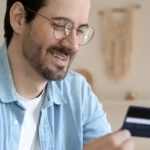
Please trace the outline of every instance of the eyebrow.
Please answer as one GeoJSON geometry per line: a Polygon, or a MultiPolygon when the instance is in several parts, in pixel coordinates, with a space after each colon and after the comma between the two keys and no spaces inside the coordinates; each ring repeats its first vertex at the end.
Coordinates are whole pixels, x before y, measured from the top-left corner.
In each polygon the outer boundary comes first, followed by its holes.
{"type": "Polygon", "coordinates": [[[85,27],[89,27],[89,25],[87,24],[82,24],[77,28],[85,27]]]}
{"type": "MultiPolygon", "coordinates": [[[[60,17],[62,16],[58,17],[54,17],[51,19],[61,20],[62,19],[67,20],[73,23],[74,25],[75,23],[73,21],[65,17],[60,17]]],[[[85,27],[89,27],[89,25],[87,24],[82,24],[78,26],[78,28],[85,27]]]]}

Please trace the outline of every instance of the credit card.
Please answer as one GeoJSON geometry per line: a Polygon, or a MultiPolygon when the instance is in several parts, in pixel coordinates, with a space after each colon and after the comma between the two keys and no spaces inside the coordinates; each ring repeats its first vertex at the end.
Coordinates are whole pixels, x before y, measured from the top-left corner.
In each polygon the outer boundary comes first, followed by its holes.
{"type": "Polygon", "coordinates": [[[138,137],[142,137],[149,138],[150,136],[150,108],[137,106],[129,106],[123,125],[121,129],[125,129],[129,130],[132,136],[138,137]]]}

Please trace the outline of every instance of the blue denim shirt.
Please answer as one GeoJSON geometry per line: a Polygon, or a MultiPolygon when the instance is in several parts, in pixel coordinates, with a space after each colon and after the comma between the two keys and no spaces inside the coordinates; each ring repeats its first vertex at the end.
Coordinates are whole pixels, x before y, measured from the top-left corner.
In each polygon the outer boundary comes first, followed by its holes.
{"type": "MultiPolygon", "coordinates": [[[[84,145],[91,139],[103,136],[111,132],[110,126],[106,118],[106,113],[103,111],[102,106],[99,102],[97,98],[92,91],[90,87],[84,78],[80,75],[76,73],[72,72],[68,72],[67,76],[63,80],[59,81],[54,81],[48,82],[46,89],[46,94],[45,99],[43,105],[41,109],[41,113],[38,131],[39,138],[40,142],[41,150],[82,150],[84,145]]],[[[19,104],[18,99],[15,88],[13,82],[9,64],[8,60],[7,49],[5,42],[0,49],[0,150],[17,150],[19,144],[21,132],[21,128],[23,121],[25,113],[25,109],[19,104]]]]}

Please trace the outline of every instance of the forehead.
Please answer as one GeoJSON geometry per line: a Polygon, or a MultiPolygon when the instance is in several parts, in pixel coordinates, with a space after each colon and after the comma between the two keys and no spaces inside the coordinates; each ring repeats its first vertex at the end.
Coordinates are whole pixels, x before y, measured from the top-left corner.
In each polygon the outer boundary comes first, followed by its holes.
{"type": "Polygon", "coordinates": [[[76,24],[80,24],[89,22],[88,21],[88,19],[90,8],[90,0],[48,0],[47,4],[43,9],[42,7],[42,11],[46,11],[47,12],[42,12],[47,14],[49,18],[58,17],[63,17],[67,18],[76,24]]]}

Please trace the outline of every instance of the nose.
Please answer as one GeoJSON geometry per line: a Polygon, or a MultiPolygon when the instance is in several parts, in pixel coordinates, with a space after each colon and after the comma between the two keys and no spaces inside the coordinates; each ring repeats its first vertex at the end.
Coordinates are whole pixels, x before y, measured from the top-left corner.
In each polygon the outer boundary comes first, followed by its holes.
{"type": "Polygon", "coordinates": [[[68,49],[72,50],[74,52],[78,52],[80,48],[78,41],[78,39],[76,33],[76,29],[73,29],[72,31],[65,39],[61,40],[61,44],[62,46],[67,48],[68,49]]]}

